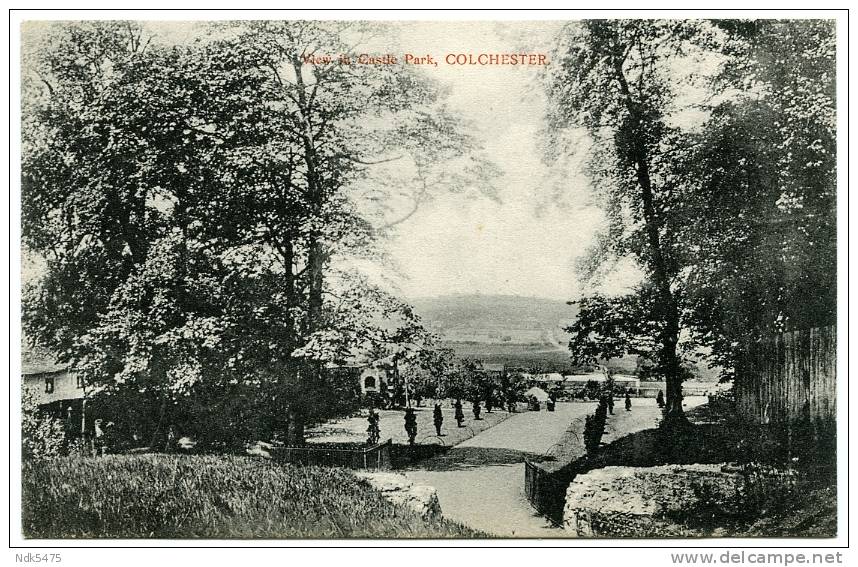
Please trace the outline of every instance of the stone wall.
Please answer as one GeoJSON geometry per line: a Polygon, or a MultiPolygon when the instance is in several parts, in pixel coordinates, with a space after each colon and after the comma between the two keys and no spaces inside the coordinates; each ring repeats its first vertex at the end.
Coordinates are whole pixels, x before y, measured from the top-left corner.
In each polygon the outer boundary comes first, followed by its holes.
{"type": "Polygon", "coordinates": [[[374,488],[381,492],[382,496],[396,504],[402,505],[415,511],[424,518],[430,520],[442,518],[442,512],[435,487],[420,485],[416,485],[401,474],[358,471],[355,475],[365,480],[374,488]]]}
{"type": "Polygon", "coordinates": [[[675,519],[685,513],[702,507],[728,515],[739,513],[746,490],[746,475],[718,464],[710,465],[695,464],[691,465],[668,465],[653,467],[605,467],[578,476],[567,489],[563,527],[577,537],[662,537],[690,535],[688,528],[675,519]]]}

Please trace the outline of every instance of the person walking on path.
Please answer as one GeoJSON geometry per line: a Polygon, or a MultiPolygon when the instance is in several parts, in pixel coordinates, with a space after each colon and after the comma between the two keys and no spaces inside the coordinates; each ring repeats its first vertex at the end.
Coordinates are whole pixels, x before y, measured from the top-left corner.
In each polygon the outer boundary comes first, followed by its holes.
{"type": "Polygon", "coordinates": [[[609,387],[607,395],[607,399],[608,413],[613,416],[614,402],[614,395],[613,388],[609,387]]]}
{"type": "Polygon", "coordinates": [[[627,391],[626,390],[625,399],[625,407],[626,411],[631,411],[632,404],[629,392],[627,391]]]}
{"type": "Polygon", "coordinates": [[[413,446],[415,444],[415,440],[417,433],[417,420],[414,408],[406,408],[404,417],[405,423],[405,430],[408,436],[409,445],[413,446]]]}
{"type": "Polygon", "coordinates": [[[481,410],[480,404],[480,400],[476,399],[472,402],[473,404],[473,409],[472,409],[475,421],[476,420],[481,420],[480,416],[481,410]]]}
{"type": "Polygon", "coordinates": [[[433,414],[433,420],[436,431],[437,436],[441,437],[441,429],[443,422],[443,415],[440,403],[436,402],[434,407],[433,414]]]}
{"type": "Polygon", "coordinates": [[[492,391],[488,391],[486,394],[485,404],[487,413],[491,413],[494,406],[492,391]]]}
{"type": "Polygon", "coordinates": [[[464,419],[463,407],[460,399],[457,399],[454,406],[455,410],[455,418],[459,427],[463,427],[462,423],[464,419]]]}
{"type": "Polygon", "coordinates": [[[663,409],[665,406],[665,400],[663,392],[659,389],[656,399],[657,404],[659,408],[663,409]]]}

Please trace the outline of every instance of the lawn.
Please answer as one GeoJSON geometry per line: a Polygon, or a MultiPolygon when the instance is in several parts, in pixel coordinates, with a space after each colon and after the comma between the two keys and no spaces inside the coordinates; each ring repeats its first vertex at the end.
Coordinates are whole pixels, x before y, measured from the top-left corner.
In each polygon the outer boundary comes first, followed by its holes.
{"type": "MultiPolygon", "coordinates": [[[[393,468],[409,468],[430,458],[443,454],[456,445],[492,427],[514,415],[506,411],[497,409],[490,413],[483,411],[480,420],[474,420],[470,403],[464,403],[465,420],[461,428],[457,426],[450,400],[443,401],[443,413],[444,419],[441,437],[437,436],[433,424],[433,400],[429,400],[422,408],[416,408],[418,430],[415,446],[409,446],[404,428],[404,412],[399,410],[379,410],[381,436],[381,440],[391,439],[393,443],[391,456],[393,468]]],[[[361,415],[327,422],[306,432],[310,444],[346,443],[361,445],[365,443],[367,422],[365,410],[361,415]]],[[[522,409],[524,404],[517,404],[522,409]]]]}
{"type": "Polygon", "coordinates": [[[408,509],[394,505],[349,471],[343,469],[284,465],[257,458],[236,456],[147,454],[143,455],[118,455],[99,458],[65,458],[24,464],[22,474],[22,521],[24,536],[28,538],[372,538],[463,538],[484,537],[480,533],[446,520],[428,521],[408,509]]]}
{"type": "MultiPolygon", "coordinates": [[[[452,446],[472,437],[481,432],[494,426],[513,415],[503,410],[496,409],[489,413],[483,408],[480,421],[474,419],[471,402],[463,402],[463,409],[465,416],[463,427],[457,427],[454,411],[449,400],[444,400],[442,407],[443,417],[442,436],[438,437],[434,429],[433,414],[434,400],[429,399],[421,408],[415,408],[418,428],[416,444],[452,446]]],[[[332,420],[307,431],[307,442],[312,443],[352,443],[363,444],[367,436],[367,410],[362,410],[361,415],[332,420]]],[[[394,444],[408,444],[407,435],[404,429],[404,412],[400,410],[379,410],[381,441],[391,438],[394,444]]],[[[518,404],[519,409],[523,409],[524,404],[518,404]]]]}

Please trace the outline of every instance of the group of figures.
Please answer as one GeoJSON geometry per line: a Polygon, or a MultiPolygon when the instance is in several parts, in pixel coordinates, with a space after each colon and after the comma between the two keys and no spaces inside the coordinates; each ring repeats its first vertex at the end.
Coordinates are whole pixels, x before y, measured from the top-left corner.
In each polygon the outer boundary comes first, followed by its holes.
{"type": "MultiPolygon", "coordinates": [[[[555,411],[558,394],[557,390],[553,390],[548,393],[548,397],[545,401],[545,407],[547,411],[551,412],[555,411]]],[[[530,396],[528,399],[528,405],[530,410],[535,411],[541,411],[542,404],[536,396],[530,396]]]]}
{"type": "MultiPolygon", "coordinates": [[[[608,388],[600,399],[600,405],[605,404],[609,414],[613,415],[614,403],[614,393],[612,388],[608,388]]],[[[626,411],[631,411],[632,403],[629,390],[626,390],[624,396],[624,403],[626,411]]],[[[659,395],[662,396],[662,400],[659,407],[663,407],[663,395],[659,391],[659,395]]]]}
{"type": "MultiPolygon", "coordinates": [[[[367,445],[372,446],[378,444],[380,437],[379,415],[374,408],[370,408],[367,431],[367,445]]],[[[417,434],[417,416],[414,408],[409,407],[405,409],[404,426],[408,437],[409,445],[414,446],[417,434]]],[[[433,411],[433,422],[437,436],[442,436],[442,427],[444,419],[441,403],[436,402],[433,411]]],[[[461,399],[456,399],[453,404],[454,412],[454,417],[457,423],[457,427],[463,427],[465,418],[463,405],[461,399]]],[[[610,388],[599,402],[606,406],[608,413],[613,414],[614,404],[614,397],[613,392],[610,388]]],[[[480,401],[476,400],[471,403],[475,422],[481,420],[481,406],[480,401]]],[[[631,411],[632,405],[630,394],[627,390],[624,397],[626,411],[631,411]]],[[[553,411],[556,403],[555,398],[552,394],[546,404],[548,411],[553,411]]],[[[664,407],[664,397],[660,391],[657,398],[658,407],[664,407]]],[[[490,413],[493,407],[487,399],[486,406],[486,411],[490,413]]]]}
{"type": "MultiPolygon", "coordinates": [[[[367,433],[367,445],[372,446],[378,444],[380,439],[380,416],[372,406],[369,411],[367,433]]],[[[415,409],[411,407],[406,407],[404,417],[404,426],[410,445],[414,445],[417,434],[417,418],[415,409]]],[[[441,432],[444,420],[441,403],[436,402],[433,411],[433,422],[437,436],[444,436],[441,432]]],[[[457,423],[457,427],[464,427],[465,413],[461,399],[456,399],[453,404],[454,412],[454,417],[457,423]]],[[[476,400],[472,402],[472,412],[476,421],[482,420],[481,416],[482,410],[480,401],[476,400]]],[[[493,406],[488,400],[486,406],[486,411],[491,413],[493,406]]]]}

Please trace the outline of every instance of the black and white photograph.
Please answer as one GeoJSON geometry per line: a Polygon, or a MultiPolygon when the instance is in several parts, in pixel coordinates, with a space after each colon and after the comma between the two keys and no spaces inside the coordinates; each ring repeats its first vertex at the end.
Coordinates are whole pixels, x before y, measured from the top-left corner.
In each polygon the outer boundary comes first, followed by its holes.
{"type": "Polygon", "coordinates": [[[387,18],[384,12],[269,17],[225,11],[177,19],[166,13],[56,14],[23,11],[13,30],[12,143],[13,285],[10,391],[14,540],[104,543],[119,540],[268,540],[560,541],[649,541],[800,540],[828,546],[846,536],[846,328],[845,152],[845,13],[596,13],[557,12],[549,19],[506,13],[387,18]]]}

